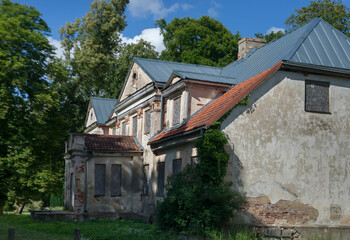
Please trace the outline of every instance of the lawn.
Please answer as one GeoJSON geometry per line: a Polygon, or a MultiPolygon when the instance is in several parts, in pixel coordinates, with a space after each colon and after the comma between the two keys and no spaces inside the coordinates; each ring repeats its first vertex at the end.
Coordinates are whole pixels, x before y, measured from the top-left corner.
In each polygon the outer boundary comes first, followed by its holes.
{"type": "Polygon", "coordinates": [[[137,239],[141,239],[145,240],[150,239],[165,239],[169,240],[173,239],[177,239],[176,235],[168,233],[162,233],[156,226],[139,221],[123,220],[106,220],[102,219],[86,222],[36,222],[31,220],[28,214],[19,215],[11,214],[6,214],[0,217],[0,240],[8,240],[8,228],[15,228],[15,239],[46,240],[58,240],[73,239],[74,231],[75,228],[81,228],[81,240],[98,240],[107,240],[126,239],[130,240],[137,239]]]}

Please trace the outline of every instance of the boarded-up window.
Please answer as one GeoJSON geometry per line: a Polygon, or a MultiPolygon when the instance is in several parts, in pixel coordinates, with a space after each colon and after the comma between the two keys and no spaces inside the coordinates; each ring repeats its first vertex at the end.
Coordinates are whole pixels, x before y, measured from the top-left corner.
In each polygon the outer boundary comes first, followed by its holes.
{"type": "Polygon", "coordinates": [[[180,119],[181,105],[181,97],[174,99],[174,104],[173,121],[173,125],[175,125],[179,123],[180,123],[180,119]]]}
{"type": "Polygon", "coordinates": [[[126,136],[126,122],[123,122],[122,125],[122,135],[125,136],[126,136]]]}
{"type": "Polygon", "coordinates": [[[105,194],[105,175],[106,177],[105,170],[105,164],[95,164],[95,184],[94,195],[97,196],[104,196],[105,194]]]}
{"type": "Polygon", "coordinates": [[[193,156],[192,158],[191,156],[191,164],[192,166],[198,163],[198,159],[197,156],[193,156]]]}
{"type": "Polygon", "coordinates": [[[133,119],[133,124],[132,122],[133,126],[133,136],[137,136],[137,116],[134,116],[133,119]]]}
{"type": "Polygon", "coordinates": [[[174,159],[173,162],[173,174],[176,174],[181,172],[182,168],[182,159],[174,159]]]}
{"type": "Polygon", "coordinates": [[[164,195],[164,190],[165,172],[165,163],[163,162],[158,162],[157,167],[158,176],[157,183],[157,196],[159,197],[163,197],[164,195]]]}
{"type": "Polygon", "coordinates": [[[145,133],[149,133],[150,131],[151,114],[150,110],[146,110],[148,111],[145,111],[145,133]]]}
{"type": "Polygon", "coordinates": [[[149,169],[149,165],[144,165],[143,168],[142,184],[142,194],[144,195],[148,195],[148,183],[147,176],[149,169]]]}
{"type": "Polygon", "coordinates": [[[329,113],[329,88],[330,84],[326,82],[309,81],[305,81],[305,111],[317,112],[324,113],[329,113]]]}
{"type": "Polygon", "coordinates": [[[114,196],[121,196],[122,176],[122,166],[118,164],[112,164],[111,171],[111,195],[114,196]]]}

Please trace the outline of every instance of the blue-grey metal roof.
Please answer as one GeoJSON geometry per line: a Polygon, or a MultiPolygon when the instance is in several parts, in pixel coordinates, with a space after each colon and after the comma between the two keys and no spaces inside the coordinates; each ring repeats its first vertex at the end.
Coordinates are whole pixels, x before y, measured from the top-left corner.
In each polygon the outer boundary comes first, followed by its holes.
{"type": "Polygon", "coordinates": [[[101,98],[92,97],[90,100],[95,113],[96,118],[96,122],[99,124],[103,124],[107,122],[111,113],[112,113],[113,109],[117,102],[117,99],[111,99],[101,98]]]}
{"type": "Polygon", "coordinates": [[[146,73],[153,81],[161,83],[166,83],[174,70],[179,69],[190,72],[206,74],[215,75],[219,75],[221,71],[221,68],[207,66],[191,64],[172,62],[140,58],[134,58],[134,60],[146,73]]]}
{"type": "Polygon", "coordinates": [[[231,85],[235,83],[235,79],[231,77],[229,77],[218,75],[214,75],[201,73],[185,72],[187,71],[174,70],[174,74],[184,79],[192,79],[206,81],[218,83],[231,84],[231,85]]]}
{"type": "Polygon", "coordinates": [[[317,65],[328,67],[332,67],[350,69],[350,41],[348,37],[320,18],[315,18],[308,23],[296,30],[285,35],[280,38],[254,50],[244,58],[230,64],[222,69],[221,75],[235,77],[238,83],[242,82],[272,67],[280,60],[317,65]]]}

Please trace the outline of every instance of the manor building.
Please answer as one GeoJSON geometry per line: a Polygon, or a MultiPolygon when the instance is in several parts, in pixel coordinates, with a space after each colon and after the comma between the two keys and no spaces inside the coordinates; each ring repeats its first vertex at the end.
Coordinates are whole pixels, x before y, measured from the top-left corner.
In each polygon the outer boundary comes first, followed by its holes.
{"type": "Polygon", "coordinates": [[[267,44],[263,44],[263,39],[245,38],[239,42],[239,59],[222,68],[138,58],[134,58],[119,98],[115,99],[91,98],[86,117],[84,133],[72,134],[66,144],[65,195],[65,205],[79,216],[153,216],[155,203],[166,195],[165,186],[168,175],[179,173],[187,164],[195,164],[198,160],[194,142],[216,121],[226,114],[227,118],[223,121],[221,129],[228,139],[227,152],[231,155],[226,179],[233,182],[233,188],[243,194],[247,201],[235,219],[240,223],[263,226],[309,227],[324,226],[333,227],[350,226],[350,43],[350,39],[320,18],[316,18],[303,26],[267,44]],[[250,98],[247,105],[237,104],[244,98],[250,98]]]}

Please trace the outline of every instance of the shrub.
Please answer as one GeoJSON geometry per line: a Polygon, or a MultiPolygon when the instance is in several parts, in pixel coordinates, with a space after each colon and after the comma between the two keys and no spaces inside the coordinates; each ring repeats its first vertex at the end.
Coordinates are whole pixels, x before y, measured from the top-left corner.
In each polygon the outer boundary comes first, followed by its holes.
{"type": "Polygon", "coordinates": [[[223,226],[227,223],[233,215],[233,211],[239,207],[243,201],[243,199],[240,194],[231,190],[230,183],[224,182],[229,156],[224,150],[224,146],[227,142],[226,138],[220,130],[220,124],[214,124],[196,143],[199,163],[193,166],[188,165],[182,172],[175,175],[170,176],[166,185],[167,195],[162,202],[158,203],[156,212],[158,225],[162,228],[192,235],[203,235],[212,230],[221,230],[223,226]]]}

